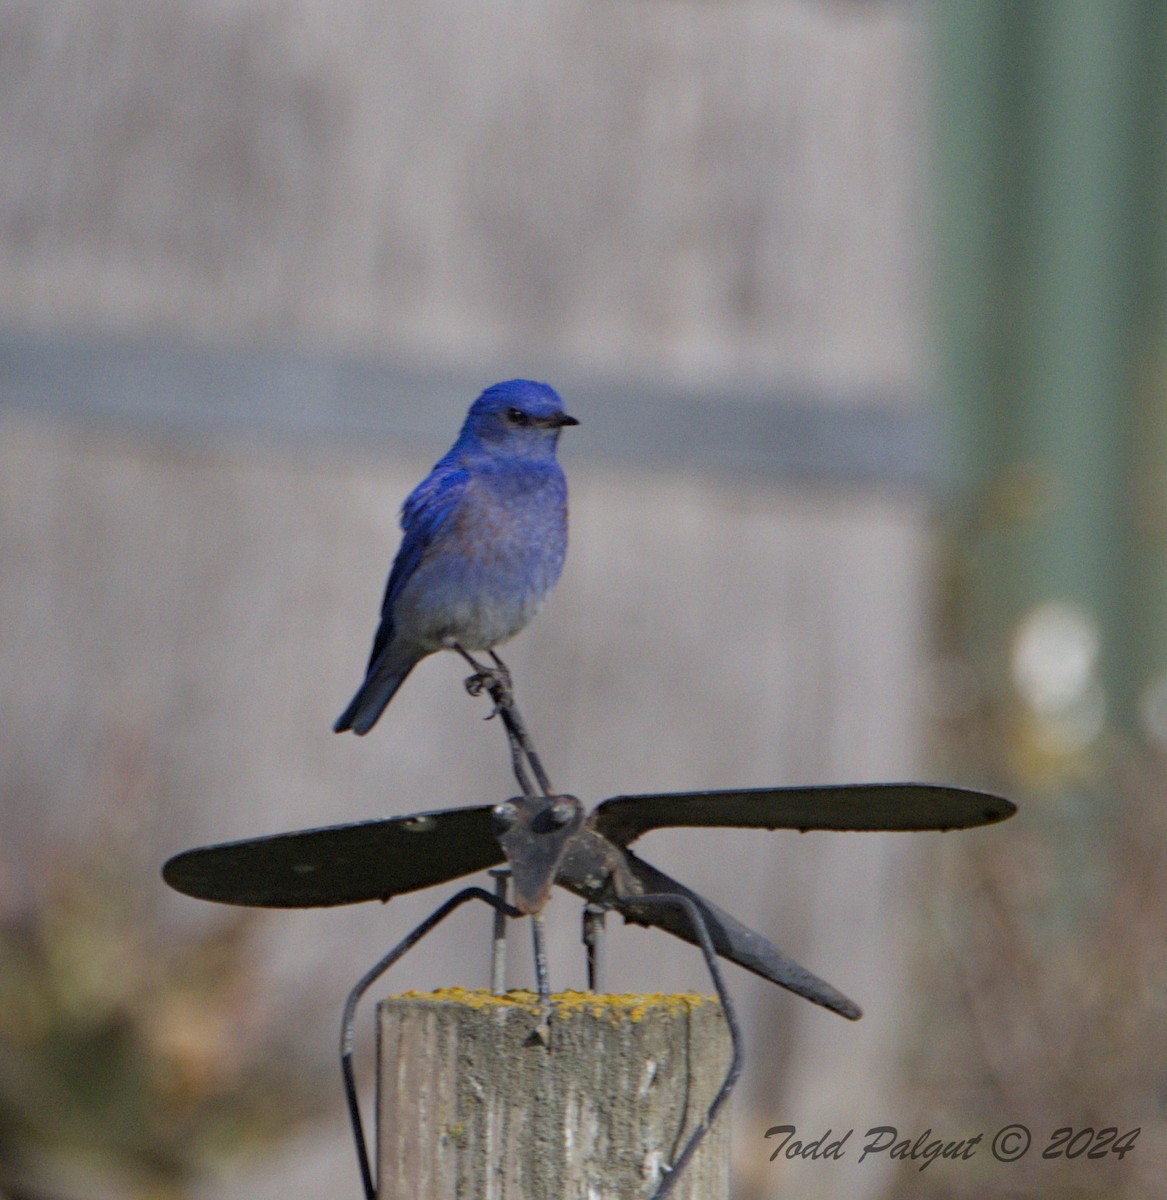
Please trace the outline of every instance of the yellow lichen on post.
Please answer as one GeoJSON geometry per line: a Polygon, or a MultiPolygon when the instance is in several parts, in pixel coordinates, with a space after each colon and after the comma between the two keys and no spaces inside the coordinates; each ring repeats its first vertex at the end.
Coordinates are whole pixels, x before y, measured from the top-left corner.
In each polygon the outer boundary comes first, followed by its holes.
{"type": "MultiPolygon", "coordinates": [[[[597,1017],[607,1016],[614,1020],[638,1020],[662,1007],[689,1012],[703,1005],[721,1006],[715,997],[694,993],[666,994],[617,994],[568,991],[554,994],[551,998],[554,1011],[561,1014],[583,1010],[597,1017]]],[[[448,988],[426,993],[408,991],[398,998],[436,1004],[455,1003],[474,1008],[490,1007],[509,1008],[516,1005],[538,1008],[541,1002],[537,992],[519,989],[497,994],[486,991],[461,988],[448,988]]]]}
{"type": "MultiPolygon", "coordinates": [[[[378,1153],[379,1200],[594,1200],[597,1196],[634,1200],[650,1197],[719,1089],[730,1059],[730,1041],[722,1010],[715,998],[697,995],[613,995],[571,992],[552,995],[548,1032],[541,1034],[544,1014],[537,995],[529,992],[492,993],[451,989],[427,994],[410,993],[383,1001],[379,1008],[378,1153]]],[[[724,1200],[728,1195],[728,1135],[725,1109],[671,1193],[675,1200],[724,1200]]]]}

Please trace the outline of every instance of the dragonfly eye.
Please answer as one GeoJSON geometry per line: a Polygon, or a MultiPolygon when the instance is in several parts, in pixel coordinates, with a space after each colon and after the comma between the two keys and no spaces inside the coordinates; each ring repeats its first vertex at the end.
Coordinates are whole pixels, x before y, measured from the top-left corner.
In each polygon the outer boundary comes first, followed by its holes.
{"type": "Polygon", "coordinates": [[[492,823],[496,837],[500,836],[510,830],[518,822],[520,814],[518,808],[514,803],[508,801],[495,806],[492,812],[492,823]]]}

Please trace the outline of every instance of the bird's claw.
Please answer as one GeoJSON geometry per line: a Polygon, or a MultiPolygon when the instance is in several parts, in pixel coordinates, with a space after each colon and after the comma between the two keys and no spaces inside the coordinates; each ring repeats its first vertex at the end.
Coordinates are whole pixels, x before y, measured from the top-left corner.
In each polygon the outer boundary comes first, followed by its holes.
{"type": "Polygon", "coordinates": [[[509,676],[498,670],[490,668],[483,668],[467,678],[463,684],[471,697],[478,697],[485,693],[489,694],[494,703],[493,710],[483,719],[490,720],[497,716],[503,709],[512,706],[513,698],[509,676]]]}

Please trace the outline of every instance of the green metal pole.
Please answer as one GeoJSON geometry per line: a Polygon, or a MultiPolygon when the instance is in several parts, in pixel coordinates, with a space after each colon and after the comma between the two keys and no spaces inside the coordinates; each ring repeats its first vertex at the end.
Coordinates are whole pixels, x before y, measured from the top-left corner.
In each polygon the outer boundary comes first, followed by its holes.
{"type": "Polygon", "coordinates": [[[1135,116],[1135,208],[1144,234],[1136,261],[1137,317],[1133,340],[1134,370],[1131,473],[1132,537],[1134,549],[1128,586],[1131,597],[1127,668],[1135,685],[1143,728],[1162,749],[1167,745],[1167,66],[1167,5],[1151,2],[1140,7],[1137,50],[1131,72],[1138,81],[1142,102],[1135,116]]]}
{"type": "Polygon", "coordinates": [[[1061,0],[1047,7],[1035,63],[1033,197],[1029,215],[1033,248],[1026,362],[1019,386],[1022,421],[1016,448],[1019,461],[1030,465],[1046,491],[1042,510],[1012,539],[1021,607],[1058,601],[1075,605],[1097,626],[1101,641],[1100,677],[1112,715],[1125,724],[1130,718],[1131,690],[1122,644],[1129,635],[1124,591],[1131,547],[1126,487],[1130,432],[1132,288],[1132,113],[1140,98],[1131,86],[1132,18],[1137,5],[1127,0],[1061,0]]]}
{"type": "Polygon", "coordinates": [[[1130,489],[1134,435],[1132,344],[1138,295],[1135,266],[1149,227],[1135,197],[1138,116],[1146,104],[1145,73],[1133,68],[1146,33],[1147,0],[1062,0],[1052,5],[979,2],[937,6],[938,176],[942,368],[951,400],[970,521],[965,540],[970,619],[964,636],[992,682],[1004,688],[1018,624],[1041,605],[1068,605],[1100,639],[1099,679],[1112,716],[1123,726],[1132,724],[1143,652],[1131,644],[1138,631],[1138,545],[1133,535],[1130,489]]]}

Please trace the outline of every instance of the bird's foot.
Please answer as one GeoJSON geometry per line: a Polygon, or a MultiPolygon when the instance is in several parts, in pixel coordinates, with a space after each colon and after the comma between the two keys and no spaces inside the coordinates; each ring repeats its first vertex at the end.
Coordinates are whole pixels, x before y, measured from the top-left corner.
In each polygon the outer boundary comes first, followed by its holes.
{"type": "Polygon", "coordinates": [[[484,719],[488,720],[494,718],[505,708],[511,707],[513,703],[513,692],[509,675],[493,668],[482,668],[464,680],[464,685],[468,693],[475,698],[488,693],[494,703],[493,709],[484,719]]]}
{"type": "Polygon", "coordinates": [[[482,664],[457,643],[452,643],[451,648],[455,649],[475,669],[473,674],[464,680],[464,685],[468,693],[474,698],[488,693],[494,702],[494,708],[484,719],[489,720],[495,717],[505,708],[512,708],[514,699],[512,678],[509,670],[499,656],[492,650],[489,652],[495,666],[489,666],[482,664]]]}
{"type": "Polygon", "coordinates": [[[507,689],[513,694],[512,677],[509,669],[499,655],[492,648],[489,653],[495,665],[495,669],[504,677],[507,689]]]}

